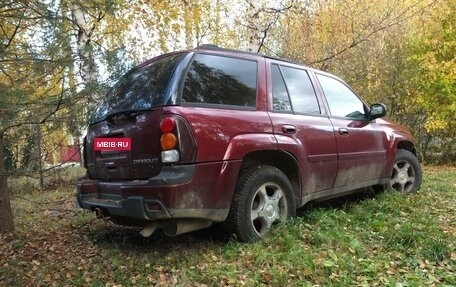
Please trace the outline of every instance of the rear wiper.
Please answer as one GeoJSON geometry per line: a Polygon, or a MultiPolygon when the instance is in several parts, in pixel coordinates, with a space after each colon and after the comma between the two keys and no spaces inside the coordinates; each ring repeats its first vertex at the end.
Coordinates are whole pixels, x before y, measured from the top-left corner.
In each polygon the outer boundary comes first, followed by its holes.
{"type": "Polygon", "coordinates": [[[111,115],[106,116],[105,120],[109,123],[111,124],[115,124],[117,120],[122,119],[131,119],[144,112],[143,110],[124,110],[126,111],[122,111],[110,114],[111,115]]]}

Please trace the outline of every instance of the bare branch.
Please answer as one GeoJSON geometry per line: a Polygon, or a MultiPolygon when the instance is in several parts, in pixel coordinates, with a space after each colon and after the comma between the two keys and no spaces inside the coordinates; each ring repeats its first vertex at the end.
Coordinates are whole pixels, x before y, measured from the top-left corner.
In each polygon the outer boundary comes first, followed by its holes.
{"type": "Polygon", "coordinates": [[[260,39],[259,47],[258,48],[257,53],[260,53],[261,50],[264,45],[265,39],[266,41],[268,31],[270,30],[273,24],[277,22],[278,18],[278,17],[276,14],[276,19],[274,21],[270,21],[267,27],[262,31],[263,35],[260,39]]]}
{"type": "MultiPolygon", "coordinates": [[[[400,24],[413,17],[437,3],[437,0],[436,0],[414,12],[407,16],[406,16],[412,9],[418,5],[418,2],[410,6],[409,6],[398,15],[392,19],[392,21],[374,29],[359,39],[354,39],[348,46],[344,47],[330,55],[322,59],[314,61],[309,63],[311,65],[319,64],[325,62],[334,58],[342,54],[364,42],[374,35],[380,32],[388,29],[392,27],[400,24]]],[[[385,22],[391,14],[392,10],[390,10],[385,16],[380,23],[385,22]]]]}
{"type": "Polygon", "coordinates": [[[5,45],[5,49],[9,47],[13,41],[18,32],[23,19],[27,10],[28,6],[28,4],[27,4],[23,11],[22,15],[19,18],[17,25],[15,25],[15,29],[14,29],[13,33],[9,39],[8,43],[5,45]]]}

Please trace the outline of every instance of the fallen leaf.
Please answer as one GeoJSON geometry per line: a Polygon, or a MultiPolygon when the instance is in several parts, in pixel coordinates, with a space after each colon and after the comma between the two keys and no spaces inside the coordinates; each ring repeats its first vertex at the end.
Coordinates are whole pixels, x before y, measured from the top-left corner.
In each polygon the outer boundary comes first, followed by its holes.
{"type": "Polygon", "coordinates": [[[266,272],[265,272],[261,275],[263,275],[263,279],[265,283],[269,283],[271,281],[271,277],[270,273],[266,272]]]}

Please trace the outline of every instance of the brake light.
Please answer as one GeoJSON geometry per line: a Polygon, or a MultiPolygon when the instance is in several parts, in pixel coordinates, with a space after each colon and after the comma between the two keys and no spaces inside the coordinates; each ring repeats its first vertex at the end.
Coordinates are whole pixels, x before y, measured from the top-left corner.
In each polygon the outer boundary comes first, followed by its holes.
{"type": "Polygon", "coordinates": [[[166,116],[161,119],[160,124],[160,130],[161,134],[160,138],[161,154],[162,163],[189,163],[194,161],[196,157],[196,142],[191,128],[187,121],[182,117],[177,115],[166,116]]]}
{"type": "Polygon", "coordinates": [[[162,150],[162,162],[167,163],[173,163],[178,162],[180,158],[179,153],[175,148],[177,147],[178,143],[178,139],[176,135],[176,123],[174,118],[166,117],[161,120],[160,125],[160,129],[162,133],[160,139],[160,143],[162,150]]]}
{"type": "Polygon", "coordinates": [[[168,133],[173,131],[175,127],[175,121],[174,119],[170,117],[163,118],[160,124],[160,129],[163,134],[168,133]]]}

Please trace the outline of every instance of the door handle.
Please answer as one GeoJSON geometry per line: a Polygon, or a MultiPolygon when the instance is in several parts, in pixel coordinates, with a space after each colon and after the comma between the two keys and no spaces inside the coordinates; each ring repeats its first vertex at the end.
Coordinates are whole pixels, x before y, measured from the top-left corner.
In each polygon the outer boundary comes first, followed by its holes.
{"type": "Polygon", "coordinates": [[[349,130],[346,128],[339,128],[338,130],[340,135],[345,136],[347,136],[349,134],[349,130]]]}
{"type": "Polygon", "coordinates": [[[282,128],[281,127],[283,133],[288,134],[292,134],[296,133],[296,127],[293,125],[285,124],[287,125],[283,125],[282,128]]]}

